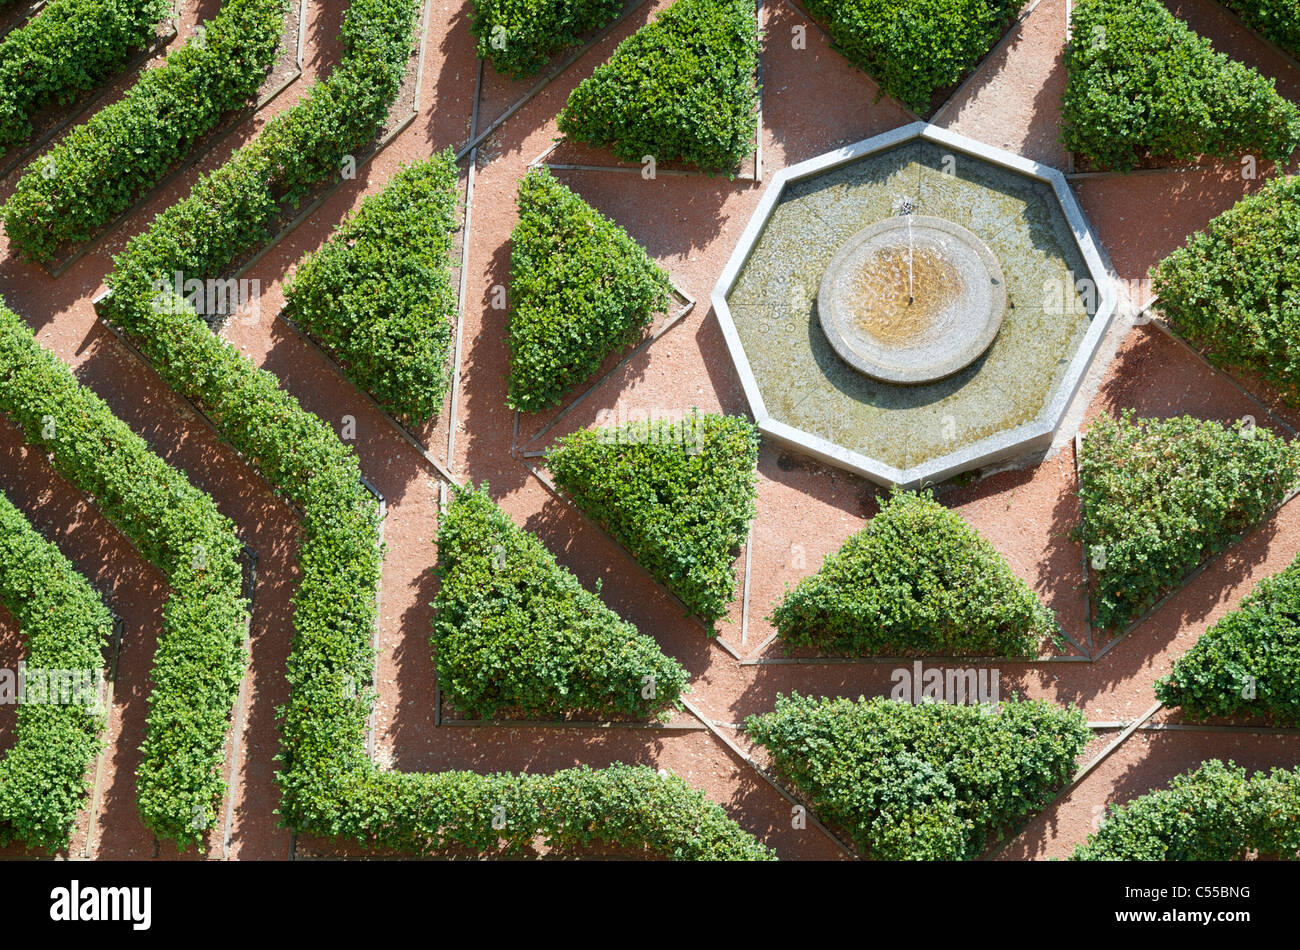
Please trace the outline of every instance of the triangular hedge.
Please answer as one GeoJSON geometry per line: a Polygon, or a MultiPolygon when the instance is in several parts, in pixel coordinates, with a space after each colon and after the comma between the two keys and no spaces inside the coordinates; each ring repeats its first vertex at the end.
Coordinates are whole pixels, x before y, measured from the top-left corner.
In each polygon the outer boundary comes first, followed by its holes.
{"type": "Polygon", "coordinates": [[[1010,701],[995,705],[952,705],[927,701],[918,705],[884,699],[816,699],[796,695],[778,698],[774,712],[746,719],[745,730],[752,739],[767,748],[777,771],[803,794],[816,815],[845,833],[872,860],[970,860],[981,855],[993,834],[998,841],[1015,824],[1044,807],[1075,770],[1075,760],[1092,737],[1083,712],[1040,701],[1010,701]]]}
{"type": "Polygon", "coordinates": [[[596,430],[580,430],[561,440],[547,455],[547,464],[556,481],[592,519],[603,525],[644,567],[707,623],[723,617],[734,595],[736,550],[745,538],[755,511],[758,432],[749,421],[732,416],[692,414],[679,421],[655,420],[596,430]]]}
{"type": "Polygon", "coordinates": [[[440,585],[433,606],[437,673],[442,690],[457,710],[476,717],[508,712],[538,718],[558,718],[573,712],[615,717],[646,717],[674,705],[687,681],[686,671],[631,624],[619,618],[596,595],[585,590],[574,575],[560,565],[537,538],[516,525],[481,489],[453,487],[449,507],[439,518],[437,575],[440,585]]]}
{"type": "Polygon", "coordinates": [[[666,309],[671,286],[668,276],[624,230],[599,213],[543,169],[533,169],[520,182],[517,198],[520,217],[512,235],[509,341],[511,351],[508,404],[515,409],[536,413],[557,404],[568,390],[591,376],[608,354],[636,340],[656,312],[666,309]]]}
{"type": "Polygon", "coordinates": [[[936,502],[929,494],[895,490],[881,504],[880,512],[822,564],[821,569],[789,591],[771,618],[787,647],[812,647],[824,652],[857,655],[971,655],[1036,656],[1042,638],[1056,633],[1056,621],[1031,588],[1012,572],[1004,557],[959,515],[936,502]]]}
{"type": "Polygon", "coordinates": [[[657,162],[682,161],[710,171],[732,170],[754,150],[757,99],[758,31],[753,0],[680,0],[619,45],[611,57],[573,91],[558,118],[558,129],[569,137],[597,147],[608,147],[624,161],[639,162],[648,154],[657,162]]]}

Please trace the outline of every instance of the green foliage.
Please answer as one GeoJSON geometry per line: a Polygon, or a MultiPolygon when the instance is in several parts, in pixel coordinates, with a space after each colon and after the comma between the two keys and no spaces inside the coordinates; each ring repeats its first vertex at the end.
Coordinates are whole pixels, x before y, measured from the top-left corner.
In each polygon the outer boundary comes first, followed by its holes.
{"type": "MultiPolygon", "coordinates": [[[[26,670],[83,671],[88,681],[76,684],[75,691],[99,686],[104,662],[102,652],[111,634],[112,618],[91,586],[53,544],[44,540],[4,495],[0,493],[0,601],[10,612],[27,644],[26,670]]],[[[0,844],[19,839],[31,847],[51,851],[67,847],[77,812],[89,796],[88,770],[101,746],[102,714],[95,708],[93,691],[84,703],[24,703],[18,707],[15,743],[0,762],[0,844]]]]}
{"type": "Polygon", "coordinates": [[[0,410],[22,429],[26,440],[50,453],[54,470],[94,499],[98,508],[166,578],[170,589],[154,661],[142,761],[137,771],[138,806],[145,825],[160,837],[174,839],[180,846],[199,843],[214,820],[225,787],[220,773],[228,721],[245,665],[243,639],[248,617],[247,601],[241,596],[240,545],[231,522],[219,513],[211,499],[149,449],[94,393],[79,384],[66,365],[41,347],[21,319],[0,303],[0,410]]]}
{"type": "Polygon", "coordinates": [[[1000,841],[1007,829],[1045,806],[1073,772],[1075,760],[1092,736],[1082,712],[1040,701],[1010,701],[995,707],[925,703],[914,705],[883,699],[814,699],[797,695],[778,698],[774,712],[746,718],[745,732],[769,750],[776,769],[807,797],[814,812],[849,835],[869,858],[877,860],[968,860],[980,856],[993,834],[1000,841]]]}
{"type": "Polygon", "coordinates": [[[451,283],[449,256],[457,219],[457,170],[451,150],[401,169],[381,193],[365,198],[356,214],[344,222],[318,251],[305,257],[286,287],[287,313],[339,363],[348,379],[372,396],[387,412],[419,424],[440,412],[450,383],[449,362],[458,297],[451,283]]]}
{"type": "Polygon", "coordinates": [[[1072,37],[1064,55],[1068,78],[1063,100],[1063,144],[1098,165],[1128,171],[1147,155],[1165,161],[1191,161],[1202,155],[1227,158],[1245,151],[1280,162],[1300,146],[1300,111],[1276,92],[1274,81],[1214,50],[1211,43],[1188,28],[1157,0],[1080,0],[1071,15],[1072,37]]]}
{"type": "Polygon", "coordinates": [[[758,31],[753,0],[677,0],[673,5],[618,46],[610,59],[573,90],[557,121],[562,134],[597,147],[609,147],[621,160],[640,163],[648,153],[659,163],[681,160],[709,171],[733,171],[754,149],[757,99],[758,31]]]}
{"type": "Polygon", "coordinates": [[[133,51],[145,45],[153,35],[155,25],[169,12],[168,0],[51,0],[36,15],[0,41],[0,151],[25,140],[33,134],[32,116],[43,107],[71,101],[78,93],[95,87],[127,65],[133,51]]]}
{"type": "Polygon", "coordinates": [[[1160,861],[1216,861],[1243,860],[1251,851],[1295,861],[1300,850],[1300,770],[1275,769],[1248,777],[1245,770],[1211,759],[1192,772],[1174,777],[1168,788],[1152,791],[1123,806],[1112,806],[1100,828],[1072,853],[1071,860],[1160,861]]]}
{"type": "Polygon", "coordinates": [[[1278,387],[1289,400],[1300,403],[1300,249],[1300,175],[1272,179],[1262,189],[1221,214],[1158,265],[1152,275],[1160,312],[1178,332],[1203,349],[1210,360],[1224,368],[1242,368],[1278,387]]]}
{"type": "Polygon", "coordinates": [[[1240,715],[1269,717],[1283,725],[1300,725],[1300,557],[1284,570],[1260,582],[1241,604],[1201,635],[1191,649],[1176,661],[1170,674],[1156,682],[1156,697],[1167,706],[1179,706],[1191,719],[1240,715]]]}
{"type": "Polygon", "coordinates": [[[1103,629],[1121,629],[1177,586],[1205,559],[1236,541],[1243,533],[1261,521],[1295,483],[1300,469],[1300,447],[1265,430],[1239,422],[1229,426],[1185,416],[1163,420],[1135,418],[1130,409],[1118,420],[1101,415],[1085,435],[1079,459],[1080,494],[1084,512],[1081,526],[1075,533],[1094,564],[1097,624],[1103,629]]]}
{"type": "Polygon", "coordinates": [[[732,416],[695,414],[677,422],[658,420],[599,430],[580,430],[561,440],[547,455],[547,464],[557,483],[591,518],[606,528],[649,572],[685,603],[691,612],[710,623],[724,616],[735,591],[734,559],[755,514],[756,473],[759,439],[757,430],[746,420],[732,416]]]}
{"type": "Polygon", "coordinates": [[[22,177],[0,213],[12,245],[36,261],[51,261],[60,246],[85,240],[141,198],[229,111],[243,106],[255,95],[276,52],[284,25],[287,0],[225,0],[217,16],[205,26],[202,41],[195,36],[168,56],[162,67],[146,70],[127,94],[72,130],[22,177]]]}
{"type": "Polygon", "coordinates": [[[561,718],[567,713],[645,717],[675,704],[687,680],[686,670],[584,588],[572,573],[560,566],[537,538],[516,525],[482,490],[455,488],[448,507],[439,519],[437,573],[439,588],[434,607],[434,636],[439,682],[452,704],[474,717],[486,717],[514,711],[532,718],[561,718]]]}
{"type": "Polygon", "coordinates": [[[510,341],[511,359],[508,404],[513,408],[534,413],[556,405],[568,390],[590,376],[608,354],[636,340],[656,312],[666,308],[671,287],[668,277],[633,239],[543,169],[532,169],[520,183],[517,198],[520,218],[512,233],[510,341]]]}
{"type": "Polygon", "coordinates": [[[1030,587],[1013,573],[1003,556],[959,515],[936,502],[928,492],[919,494],[895,489],[874,518],[823,563],[821,569],[789,591],[771,618],[787,647],[812,647],[821,651],[855,655],[961,655],[1036,656],[1042,639],[1057,632],[1055,620],[1030,587]]]}
{"type": "Polygon", "coordinates": [[[1300,12],[1293,0],[1223,0],[1226,6],[1238,13],[1246,23],[1294,57],[1300,58],[1300,12]]]}
{"type": "Polygon", "coordinates": [[[810,14],[824,23],[835,49],[877,81],[882,89],[922,116],[930,112],[935,95],[956,86],[985,56],[1016,17],[1022,4],[1017,0],[809,0],[804,4],[810,14]]]}
{"type": "Polygon", "coordinates": [[[472,0],[473,14],[470,28],[477,40],[476,51],[478,57],[490,60],[497,71],[516,79],[534,75],[557,53],[580,44],[584,35],[611,22],[623,8],[622,0],[472,0]]]}

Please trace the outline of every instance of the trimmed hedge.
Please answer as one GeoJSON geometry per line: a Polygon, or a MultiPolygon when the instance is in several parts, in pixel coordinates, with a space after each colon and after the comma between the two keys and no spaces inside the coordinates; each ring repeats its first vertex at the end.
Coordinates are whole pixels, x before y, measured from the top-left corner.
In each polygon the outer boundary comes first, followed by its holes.
{"type": "Polygon", "coordinates": [[[658,420],[599,430],[580,430],[562,439],[545,457],[555,481],[589,516],[612,534],[649,572],[685,603],[689,610],[708,624],[724,616],[735,591],[735,557],[754,516],[759,433],[747,420],[731,416],[694,414],[678,422],[658,420]]]}
{"type": "Polygon", "coordinates": [[[623,0],[482,0],[472,0],[471,31],[476,38],[476,54],[480,58],[489,60],[497,71],[515,80],[535,75],[555,54],[580,44],[584,35],[613,21],[622,9],[623,0]]]}
{"type": "Polygon", "coordinates": [[[734,170],[754,149],[757,101],[758,31],[753,0],[678,0],[653,21],[622,42],[609,59],[573,90],[557,119],[560,133],[595,147],[608,147],[620,159],[639,164],[648,153],[658,162],[682,161],[711,172],[734,170]]]}
{"type": "Polygon", "coordinates": [[[285,288],[287,313],[338,362],[349,380],[371,395],[387,412],[420,425],[441,411],[451,380],[449,365],[459,295],[451,282],[449,255],[457,221],[457,169],[452,151],[401,168],[381,193],[368,197],[319,250],[305,257],[285,288]]]}
{"type": "Polygon", "coordinates": [[[32,116],[45,106],[72,101],[76,94],[95,87],[127,65],[134,51],[147,44],[154,33],[154,26],[169,13],[168,0],[51,0],[35,16],[0,40],[0,151],[25,140],[33,133],[32,116]]]}
{"type": "Polygon", "coordinates": [[[794,694],[789,698],[778,695],[774,712],[746,718],[745,731],[768,750],[779,774],[793,783],[808,799],[813,812],[844,831],[866,856],[875,860],[971,860],[1018,823],[1046,805],[1074,771],[1075,760],[1092,737],[1083,713],[1074,707],[1062,708],[1043,701],[1009,701],[996,706],[970,706],[928,702],[916,705],[883,699],[815,699],[794,694]]]}
{"type": "Polygon", "coordinates": [[[1300,111],[1276,92],[1274,81],[1218,52],[1156,0],[1080,0],[1071,15],[1072,37],[1066,49],[1067,86],[1063,98],[1063,144],[1098,165],[1128,172],[1146,156],[1169,161],[1190,161],[1202,155],[1226,158],[1245,152],[1281,162],[1300,145],[1300,111]]]}
{"type": "Polygon", "coordinates": [[[685,669],[662,653],[655,642],[604,605],[549,553],[539,539],[516,525],[490,498],[485,488],[454,488],[447,510],[440,515],[437,540],[439,589],[434,604],[433,634],[439,683],[455,707],[478,719],[506,712],[518,712],[530,718],[563,718],[568,712],[643,718],[679,704],[677,700],[688,679],[685,669]]]}
{"type": "Polygon", "coordinates": [[[1165,706],[1180,706],[1190,719],[1239,715],[1268,717],[1283,725],[1300,725],[1300,557],[1284,570],[1261,581],[1240,604],[1201,635],[1191,649],[1176,660],[1170,673],[1156,683],[1156,696],[1165,706]]]}
{"type": "Polygon", "coordinates": [[[1271,179],[1262,189],[1221,214],[1153,269],[1153,287],[1159,299],[1155,305],[1168,322],[1222,368],[1241,368],[1278,387],[1292,403],[1300,403],[1300,271],[1300,175],[1271,179]]]}
{"type": "Polygon", "coordinates": [[[137,770],[137,803],[144,824],[160,837],[172,839],[181,847],[202,842],[205,829],[212,826],[225,786],[220,772],[229,717],[245,667],[244,634],[249,615],[247,601],[242,597],[241,546],[231,522],[218,512],[211,498],[150,450],[94,393],[80,384],[66,365],[40,346],[24,322],[0,302],[0,410],[23,431],[26,441],[51,453],[54,470],[94,499],[98,508],[165,577],[170,588],[154,659],[142,762],[137,770]]]}
{"type": "Polygon", "coordinates": [[[517,198],[520,217],[511,235],[511,307],[509,321],[510,366],[508,406],[522,411],[538,412],[556,405],[567,391],[592,375],[608,354],[635,341],[652,321],[653,314],[667,308],[671,286],[668,276],[624,230],[594,209],[542,168],[530,170],[520,183],[517,198]]]}
{"type": "Polygon", "coordinates": [[[937,503],[929,492],[915,493],[895,488],[869,523],[826,559],[819,571],[789,590],[770,618],[786,646],[859,656],[884,655],[953,655],[1036,656],[1043,638],[1058,635],[1056,620],[1032,589],[1012,571],[1005,558],[958,514],[937,503]]]}
{"type": "Polygon", "coordinates": [[[1167,788],[1151,791],[1122,806],[1111,806],[1100,829],[1074,850],[1071,861],[1219,861],[1242,860],[1253,852],[1295,861],[1300,851],[1300,770],[1275,769],[1248,776],[1245,770],[1215,759],[1203,763],[1197,770],[1174,777],[1167,788]]]}
{"type": "Polygon", "coordinates": [[[894,97],[916,113],[929,114],[935,95],[955,86],[978,65],[1018,15],[1022,0],[806,0],[804,7],[825,25],[834,49],[875,79],[883,92],[894,97]]]}
{"type": "MultiPolygon", "coordinates": [[[[27,645],[27,670],[85,671],[93,688],[99,687],[104,665],[103,651],[111,636],[112,618],[93,588],[55,546],[42,538],[10,500],[0,492],[0,601],[12,615],[27,645]]],[[[90,694],[86,704],[24,703],[18,707],[15,743],[0,761],[0,845],[19,839],[29,847],[53,851],[67,847],[78,810],[86,804],[90,790],[87,774],[103,742],[100,734],[105,720],[90,694]]]]}
{"type": "Polygon", "coordinates": [[[1217,422],[1182,416],[1164,420],[1136,418],[1130,409],[1119,419],[1100,415],[1084,437],[1079,460],[1080,494],[1084,512],[1081,526],[1073,532],[1094,564],[1097,625],[1103,629],[1120,629],[1182,583],[1188,574],[1208,557],[1224,549],[1265,518],[1295,483],[1300,469],[1300,447],[1267,431],[1237,422],[1228,428],[1217,422]]]}
{"type": "Polygon", "coordinates": [[[1223,0],[1224,4],[1239,15],[1247,24],[1294,57],[1300,58],[1300,12],[1293,0],[1223,0]]]}
{"type": "Polygon", "coordinates": [[[217,16],[206,25],[202,46],[195,37],[169,54],[162,66],[145,71],[127,94],[72,130],[22,177],[0,212],[13,246],[35,261],[49,262],[61,246],[87,240],[101,227],[139,200],[228,112],[246,105],[258,90],[275,55],[284,26],[288,0],[225,0],[217,16]]]}

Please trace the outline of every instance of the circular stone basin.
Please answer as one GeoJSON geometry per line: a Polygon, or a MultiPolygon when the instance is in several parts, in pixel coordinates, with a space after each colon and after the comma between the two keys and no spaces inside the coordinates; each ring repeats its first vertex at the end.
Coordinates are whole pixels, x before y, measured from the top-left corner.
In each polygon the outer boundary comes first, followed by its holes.
{"type": "Polygon", "coordinates": [[[906,214],[878,222],[851,236],[831,261],[822,280],[817,300],[820,323],[830,343],[841,358],[864,374],[889,383],[918,384],[943,379],[973,362],[989,347],[999,330],[1005,309],[1006,286],[998,260],[975,234],[945,219],[906,214]]]}

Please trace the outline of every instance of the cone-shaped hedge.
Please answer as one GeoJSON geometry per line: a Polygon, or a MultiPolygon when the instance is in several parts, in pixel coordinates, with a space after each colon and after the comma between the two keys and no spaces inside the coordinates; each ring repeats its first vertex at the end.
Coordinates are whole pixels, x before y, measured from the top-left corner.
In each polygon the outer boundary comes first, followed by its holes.
{"type": "Polygon", "coordinates": [[[895,489],[872,520],[824,562],[820,570],[790,590],[771,618],[787,647],[812,647],[824,652],[858,655],[970,655],[1035,656],[1041,640],[1058,629],[1052,615],[1029,586],[1012,572],[1004,557],[956,513],[936,502],[928,493],[919,494],[895,489]]]}
{"type": "Polygon", "coordinates": [[[998,841],[1013,825],[1045,806],[1074,770],[1075,760],[1092,736],[1081,711],[1040,701],[1009,701],[998,706],[927,703],[916,705],[884,699],[816,699],[796,695],[778,698],[774,712],[746,719],[745,732],[768,749],[779,774],[801,791],[818,817],[845,832],[869,858],[879,860],[970,860],[982,854],[992,834],[998,841]]]}
{"type": "Polygon", "coordinates": [[[620,618],[555,560],[538,539],[519,527],[481,489],[454,487],[451,502],[439,520],[437,575],[441,584],[433,606],[436,661],[441,688],[458,710],[477,717],[512,711],[537,718],[556,718],[575,712],[606,716],[647,717],[674,705],[687,681],[686,671],[674,660],[663,655],[654,641],[620,618]]]}
{"type": "Polygon", "coordinates": [[[533,169],[520,183],[517,198],[520,218],[512,234],[509,340],[511,353],[508,404],[515,409],[534,413],[557,404],[569,389],[591,376],[608,354],[634,341],[651,321],[654,313],[666,309],[671,286],[668,277],[633,239],[543,169],[533,169]]]}
{"type": "Polygon", "coordinates": [[[596,430],[580,430],[565,438],[547,454],[547,464],[556,481],[588,515],[607,529],[641,564],[703,620],[711,622],[725,615],[735,587],[734,558],[754,516],[758,433],[749,421],[731,416],[692,414],[679,421],[655,420],[596,430]]]}
{"type": "Polygon", "coordinates": [[[753,0],[680,0],[618,46],[611,58],[573,91],[557,120],[561,133],[596,147],[608,147],[624,161],[639,162],[648,154],[657,162],[682,161],[710,171],[731,171],[754,150],[757,99],[758,31],[753,0]]]}

